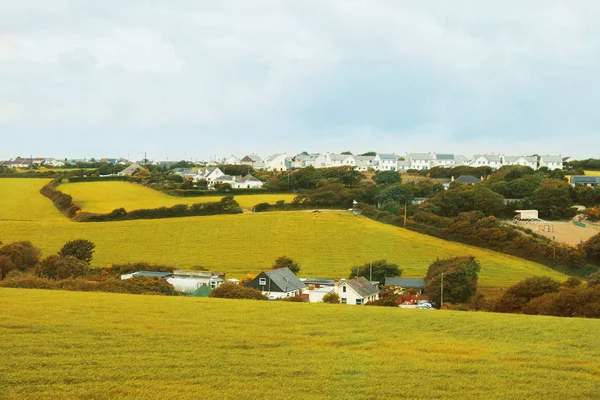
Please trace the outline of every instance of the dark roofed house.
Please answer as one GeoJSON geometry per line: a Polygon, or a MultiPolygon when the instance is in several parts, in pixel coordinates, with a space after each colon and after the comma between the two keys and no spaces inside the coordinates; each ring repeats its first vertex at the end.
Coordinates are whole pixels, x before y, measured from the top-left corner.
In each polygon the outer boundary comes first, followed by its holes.
{"type": "Polygon", "coordinates": [[[302,290],[307,287],[303,283],[288,267],[264,271],[262,272],[246,285],[247,286],[260,290],[271,299],[299,296],[302,290]]]}
{"type": "Polygon", "coordinates": [[[481,183],[481,180],[473,176],[469,175],[462,175],[454,181],[464,184],[477,184],[481,183]]]}
{"type": "Polygon", "coordinates": [[[336,288],[336,292],[340,297],[341,304],[363,305],[371,301],[379,300],[379,289],[365,278],[363,277],[356,277],[358,278],[342,281],[339,284],[336,288]]]}

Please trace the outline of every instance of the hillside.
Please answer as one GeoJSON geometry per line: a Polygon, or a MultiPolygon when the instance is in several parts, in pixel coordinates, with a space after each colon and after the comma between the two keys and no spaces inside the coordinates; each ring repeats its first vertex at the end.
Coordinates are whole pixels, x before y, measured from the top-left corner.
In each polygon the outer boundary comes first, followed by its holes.
{"type": "MultiPolygon", "coordinates": [[[[76,204],[86,211],[97,213],[107,213],[118,208],[124,208],[128,211],[145,208],[157,208],[165,206],[172,206],[178,204],[189,204],[218,201],[226,194],[216,194],[212,196],[186,197],[176,197],[133,183],[118,181],[111,181],[107,182],[84,182],[61,184],[57,189],[72,196],[76,204]]],[[[279,200],[290,202],[297,196],[293,194],[263,194],[251,195],[236,195],[235,198],[242,208],[250,209],[257,204],[265,202],[274,203],[279,200]]]]}
{"type": "Polygon", "coordinates": [[[411,231],[379,223],[344,211],[322,213],[300,212],[281,212],[100,223],[73,223],[59,213],[50,202],[36,191],[36,185],[42,185],[48,180],[18,179],[2,179],[0,185],[10,185],[11,191],[0,191],[0,241],[29,240],[42,249],[45,255],[55,253],[66,241],[81,238],[93,241],[97,245],[93,265],[100,266],[115,263],[143,261],[154,263],[163,263],[185,268],[199,265],[211,269],[227,272],[229,276],[242,277],[248,273],[255,274],[271,265],[276,257],[287,254],[303,266],[301,276],[346,278],[352,266],[383,258],[399,264],[407,277],[423,277],[429,265],[434,259],[471,254],[481,261],[480,285],[488,287],[506,287],[532,275],[548,275],[564,281],[565,276],[537,263],[483,249],[422,235],[411,231]],[[23,198],[27,207],[19,207],[19,198],[23,198]]]}
{"type": "Polygon", "coordinates": [[[600,384],[600,348],[597,344],[600,321],[546,317],[332,305],[65,292],[13,289],[0,289],[0,337],[0,355],[0,387],[7,398],[67,398],[133,398],[156,399],[179,398],[224,399],[257,398],[366,399],[400,398],[525,399],[595,398],[600,384]]]}

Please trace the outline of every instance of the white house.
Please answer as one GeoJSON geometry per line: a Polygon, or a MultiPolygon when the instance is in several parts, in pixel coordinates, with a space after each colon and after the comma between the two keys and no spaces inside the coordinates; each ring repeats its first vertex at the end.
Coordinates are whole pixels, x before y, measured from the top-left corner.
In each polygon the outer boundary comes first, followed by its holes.
{"type": "Polygon", "coordinates": [[[175,270],[170,277],[166,278],[167,282],[173,285],[176,290],[184,292],[193,292],[201,286],[209,286],[212,290],[224,283],[225,273],[221,272],[199,271],[175,270]]]}
{"type": "Polygon", "coordinates": [[[434,164],[435,158],[433,154],[427,153],[407,153],[406,160],[410,162],[410,169],[423,170],[430,169],[434,164]]]}
{"type": "Polygon", "coordinates": [[[356,163],[356,167],[354,168],[358,171],[364,172],[373,169],[373,161],[375,157],[376,156],[354,156],[356,163]]]}
{"type": "Polygon", "coordinates": [[[362,276],[357,278],[343,281],[340,281],[339,285],[335,288],[336,292],[340,297],[340,301],[342,304],[363,305],[370,301],[374,301],[379,299],[379,289],[362,276]]]}
{"type": "Polygon", "coordinates": [[[243,178],[236,181],[232,184],[232,188],[245,189],[251,189],[262,188],[263,186],[263,182],[253,176],[249,174],[244,177],[243,178]]]}
{"type": "Polygon", "coordinates": [[[264,161],[265,169],[269,171],[284,171],[288,169],[287,164],[287,156],[287,153],[277,154],[267,157],[264,161]]]}
{"type": "Polygon", "coordinates": [[[206,180],[208,185],[210,185],[218,178],[225,175],[218,167],[212,167],[210,168],[206,168],[198,170],[193,176],[193,182],[197,182],[201,180],[206,180]]]}
{"type": "Polygon", "coordinates": [[[302,281],[288,268],[284,267],[261,272],[261,273],[245,285],[259,290],[270,299],[299,296],[306,287],[302,281]]]}
{"type": "Polygon", "coordinates": [[[323,302],[323,297],[328,294],[335,291],[335,286],[323,286],[318,288],[303,291],[302,294],[303,298],[308,299],[309,302],[314,303],[323,302]]]}
{"type": "Polygon", "coordinates": [[[123,170],[118,173],[118,175],[123,176],[127,175],[131,175],[142,168],[139,164],[135,163],[133,164],[132,164],[123,170]]]}
{"type": "Polygon", "coordinates": [[[405,172],[411,169],[411,162],[407,160],[398,160],[397,163],[397,171],[401,172],[405,172]]]}
{"type": "Polygon", "coordinates": [[[314,161],[314,167],[317,168],[327,168],[328,166],[328,154],[318,154],[314,161]]]}
{"type": "Polygon", "coordinates": [[[295,168],[303,168],[308,167],[310,166],[315,167],[315,163],[317,159],[320,156],[317,154],[299,154],[294,157],[292,165],[295,168]]]}
{"type": "Polygon", "coordinates": [[[432,166],[437,167],[452,168],[456,166],[457,165],[456,160],[455,154],[436,153],[432,156],[434,157],[432,164],[432,166]]]}
{"type": "Polygon", "coordinates": [[[475,167],[481,167],[486,166],[490,167],[494,170],[498,169],[502,167],[502,157],[499,155],[495,155],[475,155],[473,159],[470,164],[470,166],[475,167]]]}
{"type": "Polygon", "coordinates": [[[224,163],[228,165],[240,165],[242,164],[240,159],[239,159],[233,155],[231,155],[227,158],[226,158],[224,163]]]}
{"type": "Polygon", "coordinates": [[[264,162],[260,156],[252,154],[254,155],[247,155],[239,161],[243,165],[247,165],[251,166],[255,169],[264,169],[265,165],[264,166],[264,162]]]}
{"type": "Polygon", "coordinates": [[[383,153],[377,153],[373,160],[373,168],[377,171],[395,171],[397,168],[397,164],[398,158],[395,154],[383,153]]]}
{"type": "Polygon", "coordinates": [[[561,155],[542,155],[540,158],[540,167],[546,167],[550,170],[561,169],[563,169],[563,159],[561,155]]]}
{"type": "Polygon", "coordinates": [[[537,169],[537,156],[503,156],[503,165],[513,166],[517,165],[529,167],[533,169],[537,169]]]}

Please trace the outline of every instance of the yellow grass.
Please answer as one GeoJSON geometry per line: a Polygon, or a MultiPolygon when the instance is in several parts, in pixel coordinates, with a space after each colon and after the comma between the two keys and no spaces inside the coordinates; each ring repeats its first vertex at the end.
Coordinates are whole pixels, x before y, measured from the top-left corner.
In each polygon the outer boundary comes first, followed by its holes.
{"type": "Polygon", "coordinates": [[[586,170],[584,172],[585,175],[596,176],[600,176],[600,171],[596,171],[586,170]]]}
{"type": "Polygon", "coordinates": [[[0,397],[31,399],[61,398],[120,399],[254,399],[266,398],[304,399],[543,399],[552,400],[597,398],[600,385],[600,320],[592,320],[481,313],[397,309],[393,308],[148,296],[10,289],[1,288],[0,293],[0,352],[0,397]]]}
{"type": "Polygon", "coordinates": [[[480,285],[488,287],[506,287],[532,275],[547,275],[563,280],[565,276],[537,263],[483,249],[446,241],[377,222],[342,211],[317,213],[305,212],[280,212],[99,223],[76,223],[65,218],[55,208],[50,201],[38,193],[39,188],[49,180],[23,179],[0,179],[0,185],[9,189],[0,191],[0,217],[0,239],[5,243],[18,240],[30,240],[47,255],[57,252],[66,241],[81,238],[93,241],[97,246],[93,265],[142,261],[168,264],[185,268],[199,265],[215,270],[227,272],[229,276],[242,277],[247,273],[256,273],[271,266],[275,258],[286,254],[302,264],[302,276],[345,278],[353,265],[385,258],[400,265],[407,277],[423,277],[428,266],[434,259],[463,255],[473,255],[481,261],[480,285]],[[26,207],[19,207],[22,199],[26,207]]]}
{"type": "MultiPolygon", "coordinates": [[[[72,196],[76,204],[86,211],[100,213],[106,213],[118,208],[124,208],[128,211],[145,208],[156,208],[164,206],[172,206],[178,204],[189,204],[219,201],[224,195],[216,194],[212,196],[188,197],[175,197],[134,183],[114,181],[110,182],[87,182],[62,184],[57,189],[72,196]]],[[[296,195],[292,194],[264,194],[250,195],[238,195],[234,197],[242,208],[250,209],[257,204],[265,202],[274,203],[279,200],[292,201],[296,195]]]]}
{"type": "Polygon", "coordinates": [[[40,179],[4,178],[0,180],[0,221],[38,221],[42,220],[51,221],[64,221],[64,217],[49,200],[41,195],[38,191],[51,179],[40,179]]]}

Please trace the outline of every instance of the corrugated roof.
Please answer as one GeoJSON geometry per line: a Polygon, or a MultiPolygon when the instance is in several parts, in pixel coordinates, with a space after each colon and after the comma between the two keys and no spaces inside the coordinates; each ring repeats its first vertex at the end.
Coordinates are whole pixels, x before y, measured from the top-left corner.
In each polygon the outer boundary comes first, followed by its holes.
{"type": "Polygon", "coordinates": [[[271,280],[274,283],[283,290],[287,292],[305,288],[306,287],[302,281],[288,268],[284,267],[267,271],[263,271],[271,280]]]}
{"type": "Polygon", "coordinates": [[[379,293],[379,289],[369,282],[366,278],[362,277],[357,278],[345,281],[344,283],[355,291],[359,296],[364,297],[374,294],[379,293]]]}
{"type": "Polygon", "coordinates": [[[392,285],[399,286],[407,288],[424,288],[425,283],[423,278],[403,278],[385,277],[385,285],[392,285]]]}

